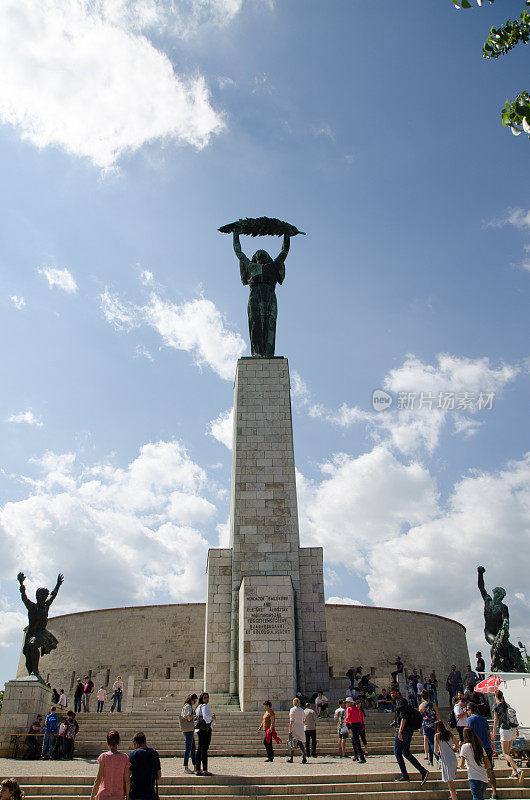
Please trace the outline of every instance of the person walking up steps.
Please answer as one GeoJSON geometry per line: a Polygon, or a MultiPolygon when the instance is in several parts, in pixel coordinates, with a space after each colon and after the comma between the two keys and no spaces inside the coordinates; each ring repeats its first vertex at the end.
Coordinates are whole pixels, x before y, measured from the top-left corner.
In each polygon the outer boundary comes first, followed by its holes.
{"type": "Polygon", "coordinates": [[[360,737],[363,724],[363,717],[361,709],[355,705],[353,699],[349,698],[346,701],[346,710],[345,723],[351,735],[351,739],[354,753],[353,760],[357,760],[361,763],[367,763],[364,754],[361,744],[360,737]]]}
{"type": "Polygon", "coordinates": [[[122,676],[118,676],[112,687],[113,691],[112,699],[112,703],[110,713],[113,713],[117,705],[117,712],[121,713],[121,707],[123,692],[123,683],[121,677],[122,676]]]}
{"type": "Polygon", "coordinates": [[[133,742],[135,749],[129,755],[131,778],[129,800],[156,800],[158,797],[158,781],[161,777],[161,766],[158,752],[154,749],[147,746],[145,733],[139,731],[135,737],[133,742]]]}
{"type": "Polygon", "coordinates": [[[422,693],[422,701],[418,710],[422,715],[422,729],[428,745],[428,763],[433,767],[435,724],[440,718],[439,712],[433,701],[430,698],[430,693],[424,690],[422,693]]]}
{"type": "Polygon", "coordinates": [[[300,748],[302,755],[302,763],[307,763],[306,752],[304,742],[305,737],[304,724],[304,715],[303,710],[300,706],[300,701],[298,697],[293,698],[293,705],[289,713],[289,737],[288,741],[289,747],[289,757],[287,760],[288,763],[293,763],[293,757],[295,749],[300,748]]]}
{"type": "Polygon", "coordinates": [[[498,690],[495,693],[497,702],[493,709],[494,715],[493,734],[494,740],[500,731],[500,738],[502,753],[504,758],[512,769],[512,773],[511,777],[516,778],[521,782],[524,776],[523,769],[519,771],[511,753],[513,742],[518,735],[518,721],[514,710],[506,703],[502,691],[498,690]]]}
{"type": "Polygon", "coordinates": [[[191,758],[192,767],[195,766],[196,757],[195,738],[195,728],[193,707],[198,699],[196,694],[192,693],[186,699],[179,718],[180,727],[185,739],[185,748],[183,766],[185,772],[189,773],[193,772],[188,765],[191,758]]]}
{"type": "Polygon", "coordinates": [[[346,711],[345,706],[345,701],[341,699],[338,702],[338,707],[334,714],[334,719],[337,725],[338,742],[339,750],[339,758],[346,758],[346,741],[348,737],[348,728],[346,727],[345,720],[346,711]]]}
{"type": "Polygon", "coordinates": [[[454,783],[456,776],[458,759],[455,752],[458,748],[459,744],[451,731],[446,728],[443,722],[440,719],[435,725],[434,752],[439,758],[441,769],[441,780],[448,785],[451,800],[457,800],[457,793],[454,783]]]}
{"type": "Polygon", "coordinates": [[[316,758],[316,715],[310,703],[307,703],[304,710],[304,725],[306,752],[308,757],[316,758]]]}
{"type": "Polygon", "coordinates": [[[480,741],[488,758],[491,767],[487,771],[488,778],[492,791],[491,800],[497,800],[498,796],[494,771],[493,751],[490,738],[490,734],[488,721],[483,716],[479,715],[477,706],[470,702],[467,707],[468,713],[468,725],[474,732],[480,741]]]}
{"type": "Polygon", "coordinates": [[[422,718],[418,711],[410,706],[404,698],[402,698],[397,690],[393,690],[391,694],[395,707],[395,716],[394,723],[396,730],[394,753],[402,774],[401,778],[395,779],[398,781],[409,781],[409,777],[407,771],[404,760],[405,759],[421,773],[421,787],[427,781],[429,774],[428,770],[424,768],[410,752],[410,746],[414,731],[420,729],[422,722],[422,718]]]}
{"type": "Polygon", "coordinates": [[[264,733],[264,740],[263,742],[265,747],[267,758],[264,760],[271,763],[274,759],[274,751],[272,741],[275,724],[275,712],[273,711],[271,702],[268,700],[263,703],[265,711],[263,715],[263,719],[258,731],[259,733],[262,729],[264,733]]]}
{"type": "Polygon", "coordinates": [[[471,728],[465,727],[463,734],[463,743],[460,750],[460,768],[467,767],[468,779],[473,800],[484,800],[484,793],[487,787],[487,768],[490,764],[479,739],[471,728]]]}
{"type": "Polygon", "coordinates": [[[99,769],[91,793],[91,800],[127,800],[129,795],[130,775],[130,762],[127,754],[118,751],[120,738],[118,730],[110,730],[107,735],[108,751],[101,754],[98,758],[99,769]]]}

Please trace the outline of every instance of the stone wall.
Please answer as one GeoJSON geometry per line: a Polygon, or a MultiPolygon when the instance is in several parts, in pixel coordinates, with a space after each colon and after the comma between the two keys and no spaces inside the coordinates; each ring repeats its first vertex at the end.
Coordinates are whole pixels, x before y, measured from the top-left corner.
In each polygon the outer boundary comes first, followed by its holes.
{"type": "Polygon", "coordinates": [[[230,548],[223,549],[210,549],[208,555],[206,619],[204,668],[205,684],[210,692],[228,692],[230,679],[231,608],[232,600],[232,552],[230,548]]]}
{"type": "MultiPolygon", "coordinates": [[[[42,675],[48,677],[54,687],[69,690],[72,676],[84,675],[90,668],[97,687],[105,683],[108,670],[111,684],[118,673],[126,680],[130,674],[142,680],[147,667],[149,678],[165,678],[167,669],[171,669],[171,679],[189,680],[189,669],[193,666],[197,689],[202,687],[205,626],[205,603],[131,607],[84,612],[50,618],[49,628],[59,640],[58,649],[41,659],[42,675]]],[[[418,612],[361,606],[325,605],[329,665],[335,678],[342,679],[348,666],[362,664],[366,671],[373,667],[376,676],[387,676],[392,668],[385,662],[400,654],[407,668],[417,667],[428,673],[435,668],[442,688],[452,663],[463,669],[469,660],[464,627],[459,623],[441,616],[418,612]]],[[[22,678],[25,674],[22,656],[17,675],[22,678]]],[[[346,685],[341,679],[337,685],[346,685]]]]}
{"type": "Polygon", "coordinates": [[[426,613],[365,606],[326,605],[326,613],[329,661],[335,678],[343,678],[348,667],[362,665],[365,672],[371,672],[383,686],[382,679],[395,668],[386,662],[394,661],[397,655],[401,656],[406,669],[410,671],[415,667],[428,676],[434,668],[439,681],[439,690],[444,690],[446,678],[452,663],[464,670],[469,658],[464,625],[444,617],[426,613]]]}
{"type": "MultiPolygon", "coordinates": [[[[97,688],[113,683],[118,674],[125,680],[130,675],[140,678],[166,678],[169,670],[172,678],[189,678],[190,667],[194,667],[194,675],[202,684],[204,648],[204,603],[128,607],[84,612],[53,617],[49,620],[48,627],[59,641],[58,648],[40,659],[40,670],[45,681],[48,677],[53,687],[70,691],[74,678],[85,676],[89,671],[97,688]]],[[[22,677],[26,674],[23,656],[21,656],[16,677],[22,677]]]]}

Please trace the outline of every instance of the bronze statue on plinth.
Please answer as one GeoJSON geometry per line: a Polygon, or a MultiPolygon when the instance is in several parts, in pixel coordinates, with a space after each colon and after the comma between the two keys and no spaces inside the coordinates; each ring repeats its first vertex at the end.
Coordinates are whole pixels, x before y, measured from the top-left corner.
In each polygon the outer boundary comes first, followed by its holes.
{"type": "Polygon", "coordinates": [[[57,647],[58,642],[54,635],[46,629],[49,609],[57,594],[64,580],[64,576],[59,573],[55,587],[50,594],[49,589],[41,587],[36,590],[36,604],[28,599],[24,584],[25,576],[21,571],[17,577],[19,582],[22,600],[28,611],[28,626],[25,637],[23,649],[28,674],[33,675],[40,681],[44,683],[38,669],[40,656],[47,654],[57,647]]]}
{"type": "Polygon", "coordinates": [[[253,357],[272,358],[275,352],[275,343],[277,308],[275,289],[277,283],[282,284],[285,277],[285,262],[290,246],[290,237],[303,233],[294,226],[274,218],[262,217],[255,219],[248,218],[218,228],[220,232],[233,234],[233,247],[240,264],[241,283],[250,287],[250,294],[248,304],[248,313],[251,353],[253,357]],[[264,250],[257,250],[250,260],[243,252],[239,238],[241,234],[254,236],[274,235],[283,236],[283,248],[275,260],[264,250]]]}

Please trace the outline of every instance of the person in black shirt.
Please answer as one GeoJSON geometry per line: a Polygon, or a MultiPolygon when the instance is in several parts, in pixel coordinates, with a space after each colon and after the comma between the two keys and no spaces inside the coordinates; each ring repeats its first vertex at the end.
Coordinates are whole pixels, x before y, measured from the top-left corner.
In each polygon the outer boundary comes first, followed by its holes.
{"type": "Polygon", "coordinates": [[[397,676],[403,672],[403,663],[399,655],[394,662],[387,662],[396,665],[396,670],[391,673],[391,677],[393,682],[397,682],[397,676]]]}
{"type": "Polygon", "coordinates": [[[477,664],[476,665],[476,671],[478,674],[479,679],[481,682],[484,678],[485,668],[485,662],[480,651],[476,653],[477,664]]]}
{"type": "Polygon", "coordinates": [[[133,743],[136,749],[129,754],[131,777],[129,796],[129,800],[155,800],[156,796],[156,785],[161,776],[161,766],[158,752],[154,749],[147,747],[145,734],[140,732],[135,735],[133,743]]]}
{"type": "Polygon", "coordinates": [[[394,724],[396,732],[394,753],[402,774],[401,778],[395,779],[398,781],[410,781],[405,764],[404,758],[418,770],[422,776],[421,785],[422,787],[427,780],[429,773],[417,760],[410,752],[410,746],[414,730],[415,730],[410,721],[413,710],[407,701],[402,698],[398,690],[391,690],[391,696],[394,703],[395,712],[394,724]]]}

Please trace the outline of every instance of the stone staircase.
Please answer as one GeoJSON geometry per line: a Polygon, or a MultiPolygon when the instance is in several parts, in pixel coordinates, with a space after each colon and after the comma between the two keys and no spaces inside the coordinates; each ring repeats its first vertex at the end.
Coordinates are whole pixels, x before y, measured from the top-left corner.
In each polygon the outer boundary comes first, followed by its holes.
{"type": "MultiPolygon", "coordinates": [[[[249,777],[245,776],[175,777],[162,778],[159,787],[160,798],[187,800],[235,800],[239,798],[270,797],[289,797],[289,800],[398,800],[447,800],[448,792],[446,785],[441,782],[439,772],[433,772],[427,784],[421,789],[418,780],[405,784],[395,784],[394,779],[400,774],[384,772],[365,774],[326,774],[318,776],[300,775],[249,777]]],[[[93,778],[83,777],[40,776],[19,779],[28,800],[57,800],[77,800],[90,797],[93,778]]],[[[510,780],[508,769],[497,769],[496,773],[500,800],[525,800],[530,797],[530,781],[526,780],[522,785],[510,780]]],[[[465,771],[459,771],[455,784],[460,798],[471,798],[465,771]]]]}
{"type": "MultiPolygon", "coordinates": [[[[178,717],[182,701],[181,697],[173,713],[157,711],[153,713],[137,712],[114,714],[80,713],[78,717],[80,728],[76,741],[76,755],[82,757],[95,757],[105,748],[107,730],[114,727],[118,729],[125,749],[139,730],[145,733],[149,745],[157,749],[162,757],[184,756],[184,738],[179,726],[178,717]]],[[[261,714],[257,712],[234,713],[219,709],[212,700],[210,707],[216,711],[216,723],[213,729],[212,741],[209,752],[211,756],[255,756],[263,754],[263,735],[256,732],[261,720],[261,714]]],[[[369,751],[371,755],[393,753],[395,731],[390,725],[394,715],[368,710],[366,718],[366,731],[369,751]]],[[[332,718],[320,718],[317,724],[317,752],[323,755],[337,755],[337,735],[336,726],[332,718]]],[[[276,716],[276,729],[283,743],[274,747],[279,756],[287,753],[288,712],[278,712],[276,716]]],[[[417,752],[423,752],[423,738],[416,734],[413,741],[413,749],[417,752]]]]}

